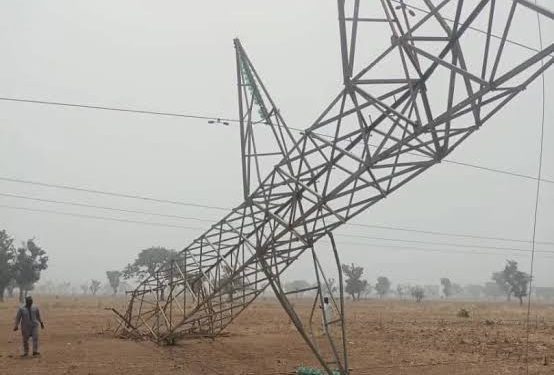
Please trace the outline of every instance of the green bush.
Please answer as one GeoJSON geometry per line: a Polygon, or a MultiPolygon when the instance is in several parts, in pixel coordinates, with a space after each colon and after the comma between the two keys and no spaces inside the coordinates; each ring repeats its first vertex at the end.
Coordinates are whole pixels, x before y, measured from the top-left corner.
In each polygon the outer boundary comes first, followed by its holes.
{"type": "MultiPolygon", "coordinates": [[[[297,370],[296,374],[299,375],[327,375],[327,374],[324,370],[316,369],[318,368],[304,367],[299,367],[297,370]]],[[[339,375],[341,374],[337,371],[333,371],[333,375],[339,375]]]]}

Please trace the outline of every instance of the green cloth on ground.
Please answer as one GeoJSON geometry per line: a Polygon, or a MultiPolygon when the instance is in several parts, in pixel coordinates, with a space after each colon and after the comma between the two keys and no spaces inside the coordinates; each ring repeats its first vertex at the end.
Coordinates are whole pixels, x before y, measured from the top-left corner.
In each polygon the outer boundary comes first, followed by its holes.
{"type": "MultiPolygon", "coordinates": [[[[327,375],[327,374],[324,370],[316,369],[318,368],[304,367],[299,367],[297,370],[296,374],[299,375],[327,375]]],[[[339,375],[341,374],[337,371],[333,371],[333,375],[339,375]]]]}

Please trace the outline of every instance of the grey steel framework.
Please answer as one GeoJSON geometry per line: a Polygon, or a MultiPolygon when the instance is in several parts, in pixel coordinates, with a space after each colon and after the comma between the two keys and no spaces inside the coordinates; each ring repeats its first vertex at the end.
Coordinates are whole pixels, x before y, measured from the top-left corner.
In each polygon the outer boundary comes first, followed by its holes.
{"type": "Polygon", "coordinates": [[[170,343],[180,338],[199,336],[216,337],[269,286],[327,374],[348,374],[342,282],[335,294],[317,256],[322,250],[314,247],[321,238],[330,237],[340,279],[340,261],[331,233],[338,227],[394,192],[444,158],[545,71],[554,61],[552,40],[546,40],[543,48],[527,46],[509,39],[520,18],[535,28],[537,12],[544,21],[554,19],[552,11],[523,0],[474,0],[410,1],[409,5],[400,0],[338,0],[339,29],[343,87],[314,123],[298,136],[291,132],[239,41],[235,40],[240,121],[244,201],[183,250],[178,257],[146,279],[133,291],[126,311],[117,314],[122,320],[121,331],[130,336],[147,337],[159,343],[170,343]],[[316,297],[309,316],[303,317],[289,301],[290,293],[284,290],[280,278],[284,271],[307,250],[312,255],[317,283],[314,289],[316,297]],[[333,319],[323,314],[323,330],[313,330],[313,323],[325,296],[329,296],[333,307],[333,319]],[[256,135],[270,131],[273,143],[256,141],[256,135]],[[370,52],[378,49],[382,51],[372,57],[370,52]],[[413,10],[411,3],[426,11],[413,10]]]}

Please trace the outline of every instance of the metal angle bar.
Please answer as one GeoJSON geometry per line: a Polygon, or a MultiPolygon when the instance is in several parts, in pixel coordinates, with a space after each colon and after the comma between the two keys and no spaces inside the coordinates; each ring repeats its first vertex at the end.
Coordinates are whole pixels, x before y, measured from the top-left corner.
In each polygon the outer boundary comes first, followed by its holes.
{"type": "MultiPolygon", "coordinates": [[[[387,17],[390,21],[389,26],[393,35],[393,40],[397,46],[401,61],[406,77],[409,77],[409,71],[407,68],[406,58],[403,53],[405,53],[416,71],[418,76],[421,77],[421,70],[418,58],[412,51],[405,49],[401,43],[399,43],[400,39],[406,36],[411,36],[412,34],[410,30],[406,33],[404,31],[401,22],[394,23],[393,21],[397,21],[399,19],[397,14],[391,3],[385,0],[381,0],[381,5],[387,17]]],[[[402,14],[407,25],[408,26],[405,7],[401,6],[402,10],[402,14]]],[[[413,92],[413,88],[409,89],[413,92]]]]}
{"type": "MultiPolygon", "coordinates": [[[[536,55],[530,58],[502,76],[493,82],[493,86],[497,87],[497,86],[506,82],[511,79],[516,75],[520,73],[530,66],[536,63],[552,52],[554,52],[554,43],[547,48],[536,55]]],[[[517,88],[509,89],[513,91],[503,93],[511,97],[522,91],[527,85],[530,82],[537,77],[537,71],[530,77],[533,77],[533,79],[528,79],[517,88]]],[[[541,72],[547,69],[551,65],[554,60],[551,56],[550,58],[544,65],[547,67],[541,67],[538,71],[541,72]]],[[[458,111],[467,103],[468,99],[466,99],[458,104],[453,110],[458,111]]],[[[481,97],[489,90],[483,89],[476,93],[474,96],[481,97]]],[[[447,113],[442,117],[446,117],[447,113]]],[[[496,98],[500,97],[499,94],[496,98]]]]}
{"type": "Polygon", "coordinates": [[[340,46],[342,61],[343,81],[345,85],[348,83],[350,78],[349,73],[348,49],[345,22],[344,23],[345,15],[344,10],[345,4],[345,0],[337,0],[338,6],[339,24],[340,46]]]}
{"type": "MultiPolygon", "coordinates": [[[[308,163],[307,157],[303,157],[305,158],[301,158],[297,164],[297,168],[296,175],[298,180],[304,182],[304,181],[309,182],[314,178],[314,173],[320,167],[313,164],[308,163]],[[307,174],[310,176],[308,178],[302,177],[307,174]],[[303,171],[304,168],[304,173],[303,171]]],[[[302,152],[304,153],[306,149],[307,145],[307,139],[309,139],[313,144],[313,140],[309,137],[304,137],[304,142],[302,142],[302,152]]],[[[318,186],[315,186],[316,191],[318,186]]]]}
{"type": "Polygon", "coordinates": [[[328,141],[322,137],[321,137],[315,133],[310,133],[310,137],[313,137],[326,144],[327,146],[332,148],[344,155],[360,163],[365,163],[365,161],[361,159],[357,156],[346,150],[338,146],[336,143],[328,141]]]}
{"type": "Polygon", "coordinates": [[[410,79],[400,78],[398,79],[359,79],[352,82],[355,84],[407,84],[411,83],[412,84],[416,84],[418,81],[418,79],[410,79]]]}
{"type": "MultiPolygon", "coordinates": [[[[427,145],[425,145],[421,139],[416,136],[426,134],[418,129],[415,129],[415,132],[411,132],[407,126],[402,127],[402,129],[406,131],[406,133],[410,135],[415,135],[407,143],[413,141],[418,143],[413,147],[422,147],[418,149],[419,154],[416,155],[420,156],[424,156],[432,158],[435,157],[436,153],[432,148],[427,145]]],[[[385,142],[379,145],[375,144],[367,144],[371,147],[376,149],[373,154],[375,159],[375,156],[380,154],[382,149],[385,148],[385,145],[391,142],[385,142]],[[381,145],[382,147],[378,149],[381,145]]],[[[397,142],[404,142],[405,138],[389,137],[390,139],[387,141],[393,140],[397,142]]],[[[378,129],[374,129],[373,132],[383,136],[384,138],[387,134],[378,129]]]]}
{"type": "MultiPolygon", "coordinates": [[[[305,134],[314,133],[314,131],[326,125],[334,122],[341,118],[347,117],[349,115],[356,113],[361,110],[375,104],[374,100],[370,100],[354,108],[349,109],[345,111],[343,115],[337,115],[315,124],[311,127],[305,131],[305,134]]],[[[395,89],[376,98],[380,100],[384,100],[402,92],[404,92],[410,87],[407,85],[395,89]]],[[[357,86],[354,87],[358,88],[357,86]]]]}
{"type": "MultiPolygon", "coordinates": [[[[252,72],[257,83],[259,85],[272,107],[272,111],[270,113],[274,114],[279,125],[276,130],[270,115],[265,121],[269,122],[271,128],[276,142],[285,160],[289,151],[286,144],[285,135],[281,132],[286,131],[286,136],[293,146],[297,143],[295,138],[277,109],[277,107],[259,76],[256,70],[238,39],[235,39],[235,43],[239,51],[241,56],[247,63],[249,68],[252,72]]],[[[252,82],[252,84],[256,84],[256,82],[252,82]]]]}
{"type": "MultiPolygon", "coordinates": [[[[237,80],[238,98],[239,118],[239,122],[241,147],[242,155],[246,154],[245,150],[246,146],[245,141],[245,132],[244,119],[242,99],[243,94],[242,75],[240,69],[240,63],[239,52],[235,44],[236,54],[236,66],[237,80]]],[[[250,193],[249,181],[246,177],[245,170],[246,172],[246,162],[244,158],[242,158],[243,183],[243,187],[244,197],[246,199],[250,193]]]]}
{"type": "Polygon", "coordinates": [[[273,276],[269,270],[269,265],[265,261],[261,259],[263,266],[263,270],[266,274],[269,280],[275,295],[297,329],[297,330],[318,360],[328,375],[333,375],[333,371],[328,366],[324,359],[321,356],[319,352],[307,335],[302,323],[287,297],[285,296],[281,286],[275,281],[273,276]]]}
{"type": "MultiPolygon", "coordinates": [[[[297,238],[299,240],[308,246],[308,243],[302,237],[293,227],[293,225],[288,223],[276,214],[268,210],[265,210],[265,212],[283,227],[294,234],[297,238]]],[[[253,202],[254,205],[263,210],[263,207],[258,204],[257,202],[253,202]]]]}
{"type": "Polygon", "coordinates": [[[527,0],[513,0],[516,1],[520,4],[538,13],[551,19],[554,19],[554,13],[550,10],[537,4],[527,0]]]}
{"type": "Polygon", "coordinates": [[[504,47],[510,27],[512,22],[516,7],[518,3],[516,0],[512,4],[504,29],[501,40],[492,69],[489,80],[492,81],[494,80],[496,73],[503,51],[504,47]]]}
{"type": "MultiPolygon", "coordinates": [[[[256,99],[257,89],[256,85],[252,82],[251,86],[252,92],[250,95],[250,99],[248,99],[248,94],[246,90],[244,90],[245,100],[247,103],[247,126],[245,129],[245,137],[247,148],[243,153],[251,153],[253,148],[256,153],[256,147],[255,136],[252,127],[252,113],[256,99]]],[[[244,198],[247,198],[250,193],[250,184],[252,176],[252,169],[254,169],[258,180],[260,175],[259,162],[255,157],[253,166],[251,160],[245,160],[245,169],[243,170],[248,188],[248,195],[244,198]]],[[[259,105],[264,105],[263,99],[259,99],[259,105]]],[[[240,51],[238,51],[238,54],[240,58],[240,51]]],[[[243,73],[246,73],[246,67],[243,73]]],[[[264,111],[266,111],[264,106],[264,111]]]]}
{"type": "MultiPolygon", "coordinates": [[[[225,265],[231,269],[232,269],[231,265],[227,262],[226,258],[229,254],[228,252],[225,256],[221,256],[219,253],[217,259],[224,263],[225,265]]],[[[215,249],[215,245],[208,241],[208,244],[214,249],[215,249]]],[[[241,236],[239,237],[243,240],[245,240],[245,238],[241,236]]],[[[227,222],[227,226],[228,224],[233,230],[233,227],[229,224],[227,222]]],[[[248,241],[247,243],[249,243],[248,241]]],[[[214,286],[215,288],[215,285],[214,286]]]]}
{"type": "MultiPolygon", "coordinates": [[[[394,153],[392,152],[388,153],[385,158],[379,156],[379,161],[388,159],[389,158],[399,153],[413,153],[417,151],[419,146],[416,146],[408,144],[402,143],[404,144],[399,144],[394,146],[395,148],[394,153]],[[403,150],[405,151],[400,151],[405,145],[407,147],[403,150]]],[[[436,139],[431,139],[422,143],[425,145],[426,144],[431,144],[435,142],[435,140],[442,140],[446,139],[447,135],[445,133],[444,135],[440,135],[436,136],[436,139]]],[[[442,154],[437,154],[435,158],[440,157],[442,158],[442,154]]],[[[387,149],[384,153],[388,151],[387,149]]]]}
{"type": "Polygon", "coordinates": [[[344,218],[334,212],[325,202],[325,198],[320,194],[316,191],[312,190],[309,186],[299,181],[298,181],[293,177],[289,175],[285,172],[278,168],[276,172],[281,173],[295,183],[303,187],[303,188],[317,197],[322,205],[324,207],[331,213],[337,217],[340,221],[344,222],[344,218]]]}
{"type": "MultiPolygon", "coordinates": [[[[495,4],[496,0],[491,0],[490,6],[488,23],[485,44],[483,60],[482,64],[481,79],[485,79],[487,71],[489,55],[492,30],[494,20],[494,16],[495,4]]],[[[481,97],[478,102],[479,106],[481,103],[481,97]]]]}
{"type": "MultiPolygon", "coordinates": [[[[322,152],[323,146],[317,144],[311,135],[312,133],[307,133],[304,139],[309,142],[314,146],[312,149],[308,150],[303,149],[302,154],[290,159],[294,162],[299,161],[299,170],[296,174],[301,177],[309,173],[310,177],[305,179],[303,180],[309,181],[313,180],[314,172],[316,170],[321,166],[325,166],[329,163],[332,158],[332,154],[329,158],[322,152]],[[318,166],[314,165],[313,164],[311,169],[301,170],[302,165],[301,164],[310,156],[315,153],[319,154],[325,161],[318,166]]],[[[331,136],[326,136],[320,133],[312,132],[320,137],[332,139],[336,143],[340,143],[342,139],[338,139],[331,136]]],[[[336,127],[340,127],[339,123],[336,127]]],[[[277,166],[281,166],[278,163],[277,166]]]]}
{"type": "Polygon", "coordinates": [[[368,101],[372,100],[372,104],[381,111],[389,116],[393,115],[403,120],[407,123],[413,125],[415,128],[418,124],[403,115],[394,108],[393,108],[379,99],[368,93],[364,90],[357,86],[354,87],[355,91],[357,92],[368,101]]]}
{"type": "MultiPolygon", "coordinates": [[[[507,81],[523,71],[527,67],[535,63],[554,51],[554,43],[552,45],[524,62],[502,76],[492,83],[492,86],[497,86],[507,81]]],[[[452,109],[438,116],[431,122],[421,127],[421,131],[427,130],[446,120],[450,116],[450,112],[455,112],[466,106],[472,101],[486,94],[491,89],[483,88],[475,93],[472,97],[468,97],[452,107],[452,109]]],[[[543,71],[551,65],[554,59],[552,58],[544,64],[546,68],[540,70],[543,71]]],[[[398,146],[394,146],[385,152],[390,152],[398,146]]],[[[485,123],[485,118],[483,118],[481,122],[485,123]]],[[[408,138],[416,138],[412,136],[408,138]]],[[[530,82],[529,80],[525,82],[530,82]]]]}
{"type": "Polygon", "coordinates": [[[359,8],[359,4],[360,0],[355,0],[354,9],[354,13],[352,23],[350,43],[349,57],[348,68],[348,76],[351,77],[353,73],[353,69],[355,56],[356,44],[357,36],[358,20],[359,8]]]}
{"type": "MultiPolygon", "coordinates": [[[[367,141],[368,135],[364,133],[368,126],[363,114],[359,109],[356,113],[357,115],[357,124],[360,129],[360,133],[365,135],[364,140],[362,144],[363,149],[362,159],[365,159],[364,155],[369,156],[369,151],[367,147],[367,141]]],[[[357,97],[351,89],[348,93],[349,98],[355,106],[358,107],[358,102],[357,97]]],[[[338,135],[338,128],[337,133],[338,135]]]]}
{"type": "MultiPolygon", "coordinates": [[[[510,43],[519,47],[521,47],[531,51],[537,52],[539,51],[537,48],[531,47],[525,44],[517,42],[513,40],[506,40],[510,43]]],[[[420,11],[421,11],[425,13],[427,12],[423,9],[419,7],[412,5],[410,5],[406,4],[406,6],[412,9],[420,11]]],[[[471,30],[482,34],[486,34],[487,32],[483,30],[476,27],[470,27],[471,30]]],[[[502,39],[498,35],[492,34],[492,37],[496,39],[502,39]]],[[[401,1],[399,0],[388,0],[390,1],[398,3],[401,1]]],[[[452,22],[454,21],[450,18],[446,18],[447,21],[452,22]]],[[[518,1],[516,0],[511,0],[514,1],[518,1]]]]}
{"type": "Polygon", "coordinates": [[[239,306],[240,310],[234,314],[232,316],[226,323],[226,324],[221,327],[220,332],[222,331],[234,321],[240,314],[243,311],[252,304],[252,303],[256,298],[259,295],[264,292],[267,287],[270,284],[266,284],[266,285],[263,289],[259,290],[259,291],[255,298],[252,298],[243,305],[239,306]]]}
{"type": "MultiPolygon", "coordinates": [[[[369,203],[373,204],[383,199],[383,196],[380,192],[379,194],[360,200],[352,203],[347,206],[341,208],[336,211],[340,211],[338,212],[346,211],[350,212],[353,209],[357,207],[363,206],[369,203]]],[[[350,219],[352,215],[348,214],[347,219],[350,219]]]]}
{"type": "Polygon", "coordinates": [[[489,82],[483,80],[479,77],[466,70],[464,70],[433,55],[425,51],[420,48],[413,46],[410,44],[405,43],[404,45],[408,48],[412,49],[417,53],[459,74],[467,77],[475,81],[484,86],[489,86],[489,82]]]}
{"type": "MultiPolygon", "coordinates": [[[[333,194],[339,191],[346,186],[352,181],[359,177],[363,171],[363,170],[354,174],[349,178],[345,181],[333,189],[333,194]]],[[[369,131],[376,126],[386,118],[386,114],[382,114],[376,121],[374,121],[371,127],[366,130],[369,131]]],[[[409,95],[409,93],[405,93],[402,97],[393,104],[393,108],[401,104],[409,95]]],[[[354,147],[356,143],[363,139],[363,135],[361,133],[346,149],[350,149],[354,147]]],[[[308,215],[312,213],[317,210],[317,207],[312,207],[307,213],[307,215],[303,215],[297,220],[302,220],[308,215]]],[[[333,161],[333,163],[337,163],[345,155],[339,154],[333,161]]],[[[318,172],[315,178],[316,179],[325,173],[325,170],[318,172]]]]}
{"type": "MultiPolygon", "coordinates": [[[[402,151],[402,147],[400,147],[396,157],[393,164],[394,164],[393,169],[392,167],[391,175],[395,174],[397,169],[399,166],[399,159],[402,151]]],[[[390,190],[392,184],[393,178],[391,177],[387,185],[387,191],[391,191],[390,190]]],[[[406,136],[407,131],[407,127],[404,127],[404,130],[402,136],[402,143],[406,136]]],[[[415,104],[410,109],[410,113],[413,108],[414,108],[415,104]]]]}
{"type": "MultiPolygon", "coordinates": [[[[514,92],[506,98],[496,107],[484,117],[482,121],[483,123],[489,119],[505,105],[519,93],[520,92],[514,92]]],[[[526,80],[525,85],[533,80],[542,74],[543,70],[544,71],[554,63],[554,58],[552,58],[546,63],[536,72],[528,79],[526,80]]]]}
{"type": "MultiPolygon", "coordinates": [[[[219,302],[211,306],[214,307],[214,312],[220,315],[223,315],[223,313],[227,312],[244,304],[242,301],[238,303],[233,304],[233,302],[238,302],[236,301],[242,300],[243,296],[247,297],[258,294],[261,291],[257,289],[254,289],[244,295],[240,295],[234,299],[227,302],[219,302]]],[[[189,324],[192,322],[204,319],[207,316],[202,316],[194,319],[188,320],[184,324],[189,324]]],[[[223,291],[223,295],[227,293],[226,291],[223,291]]]]}
{"type": "MultiPolygon", "coordinates": [[[[470,125],[472,126],[468,126],[457,128],[451,128],[450,131],[451,135],[454,136],[459,135],[466,132],[471,131],[477,130],[479,127],[479,125],[470,125]]],[[[436,130],[437,134],[438,133],[446,132],[446,130],[436,130]]]]}
{"type": "Polygon", "coordinates": [[[430,162],[426,160],[424,161],[403,162],[401,162],[386,164],[373,165],[372,168],[374,169],[378,169],[398,167],[420,166],[421,166],[430,162]]]}
{"type": "Polygon", "coordinates": [[[448,37],[434,36],[404,36],[403,39],[407,41],[421,41],[426,42],[424,41],[431,42],[446,42],[450,40],[448,37]]]}
{"type": "Polygon", "coordinates": [[[375,66],[393,50],[396,48],[396,43],[394,43],[390,46],[377,57],[368,65],[364,68],[359,71],[353,78],[353,80],[358,80],[375,66]]]}
{"type": "Polygon", "coordinates": [[[268,153],[263,153],[247,154],[243,155],[246,157],[250,157],[267,156],[281,156],[283,155],[279,152],[266,152],[268,153]]]}
{"type": "MultiPolygon", "coordinates": [[[[459,21],[462,11],[463,2],[461,0],[458,4],[454,21],[454,28],[450,30],[450,28],[440,13],[438,11],[435,17],[443,29],[451,39],[457,33],[458,29],[459,21]]],[[[467,71],[465,60],[459,40],[456,40],[455,48],[452,51],[452,65],[456,65],[457,61],[459,61],[460,66],[463,71],[467,71]]],[[[452,108],[452,103],[454,92],[454,83],[456,78],[454,72],[451,71],[450,79],[451,83],[448,99],[448,109],[452,108]]],[[[480,124],[479,111],[474,102],[471,102],[471,106],[474,117],[475,124],[479,126],[480,124]]],[[[469,97],[473,95],[473,90],[469,78],[463,75],[463,77],[467,92],[469,97]]],[[[425,0],[425,2],[430,9],[433,9],[434,5],[429,0],[425,0]]],[[[448,148],[448,136],[444,142],[445,144],[443,150],[448,148]]],[[[451,122],[447,120],[446,125],[447,132],[450,128],[451,122]]],[[[493,6],[495,0],[491,0],[491,6],[493,6]]],[[[485,85],[481,85],[481,90],[485,85]]]]}
{"type": "Polygon", "coordinates": [[[188,290],[194,300],[198,301],[198,297],[197,293],[194,292],[190,286],[190,283],[187,279],[187,277],[184,271],[177,264],[177,268],[180,273],[185,286],[184,290],[188,290]]]}
{"type": "MultiPolygon", "coordinates": [[[[354,76],[354,80],[358,79],[365,74],[370,70],[380,61],[386,56],[394,49],[396,48],[398,41],[396,41],[382,53],[374,60],[367,66],[354,76]]],[[[409,30],[410,34],[417,30],[421,26],[430,18],[435,14],[432,12],[427,13],[420,21],[409,30]]],[[[438,11],[452,0],[444,0],[437,6],[436,11],[438,11]]],[[[386,22],[389,22],[388,18],[386,22]]]]}
{"type": "Polygon", "coordinates": [[[302,293],[313,290],[317,290],[319,288],[317,287],[306,287],[308,288],[304,288],[290,291],[286,292],[284,292],[284,295],[288,295],[293,294],[302,293]]]}
{"type": "Polygon", "coordinates": [[[237,234],[237,237],[241,238],[243,242],[243,244],[248,245],[248,247],[251,251],[251,255],[255,255],[256,253],[256,248],[255,244],[251,243],[249,238],[240,233],[236,228],[229,223],[227,222],[226,224],[230,227],[233,232],[237,234]]]}
{"type": "MultiPolygon", "coordinates": [[[[296,254],[292,260],[296,259],[301,255],[302,251],[299,251],[297,255],[296,254]]],[[[251,263],[252,260],[256,258],[253,257],[246,262],[243,263],[246,264],[251,263]]],[[[286,268],[293,262],[291,261],[286,264],[285,263],[285,268],[286,268]]],[[[266,284],[262,289],[260,292],[261,294],[261,291],[265,290],[269,284],[266,284]]],[[[193,316],[199,309],[197,308],[195,312],[189,315],[192,316],[193,316]]],[[[230,324],[232,320],[233,319],[237,316],[235,315],[227,324],[230,324]]],[[[253,300],[253,299],[248,303],[249,305],[253,300]]],[[[243,309],[239,310],[242,311],[243,311],[243,309]]],[[[246,307],[247,306],[243,307],[246,308],[246,307]]],[[[223,326],[224,327],[227,325],[223,326]]]]}
{"type": "MultiPolygon", "coordinates": [[[[450,70],[449,84],[449,88],[447,100],[447,110],[451,109],[453,104],[455,88],[456,78],[456,73],[454,70],[450,70]]],[[[458,6],[456,12],[454,26],[452,32],[441,23],[441,24],[450,37],[451,33],[456,33],[459,20],[461,13],[463,2],[458,2],[458,6]]],[[[450,118],[445,124],[445,135],[442,152],[444,152],[444,149],[448,149],[450,134],[451,122],[452,122],[450,118]]],[[[456,48],[452,50],[452,65],[455,66],[458,62],[459,57],[460,59],[460,64],[463,56],[458,56],[458,52],[461,55],[461,49],[458,42],[456,48]]],[[[471,95],[472,93],[468,88],[468,94],[471,95]]],[[[462,70],[466,70],[464,66],[462,66],[462,70]]],[[[465,80],[467,85],[468,82],[467,77],[465,80]]],[[[471,84],[469,83],[469,88],[471,88],[471,84]]],[[[437,14],[437,18],[441,16],[437,14]]],[[[473,108],[474,106],[472,101],[473,108]]]]}
{"type": "Polygon", "coordinates": [[[339,302],[340,306],[341,316],[340,323],[341,321],[342,339],[342,343],[344,359],[344,367],[347,371],[349,370],[348,359],[347,339],[346,328],[346,322],[344,302],[344,293],[343,276],[341,264],[335,240],[331,232],[329,232],[328,235],[331,243],[336,265],[337,266],[339,287],[339,302]]]}
{"type": "MultiPolygon", "coordinates": [[[[437,162],[433,160],[433,161],[423,164],[419,165],[415,165],[409,168],[406,168],[400,171],[398,171],[384,177],[379,178],[377,181],[380,182],[385,182],[412,172],[417,170],[430,164],[434,164],[437,162]]],[[[358,191],[370,187],[375,187],[374,183],[366,184],[358,186],[352,189],[343,191],[337,194],[335,198],[338,199],[346,195],[350,194],[354,191],[358,191]]],[[[371,198],[372,200],[376,197],[382,196],[382,192],[379,190],[381,194],[371,198]]],[[[340,212],[342,209],[337,210],[340,212]]],[[[389,192],[386,194],[390,194],[390,190],[389,192]]]]}
{"type": "MultiPolygon", "coordinates": [[[[520,64],[515,68],[493,81],[492,86],[497,87],[515,76],[519,74],[530,66],[536,63],[549,55],[554,52],[554,43],[553,43],[543,50],[525,61],[524,63],[520,64]]],[[[550,58],[545,65],[551,63],[554,57],[550,56],[550,58]]]]}
{"type": "MultiPolygon", "coordinates": [[[[349,369],[345,369],[341,361],[339,354],[332,337],[329,331],[327,319],[325,312],[322,313],[323,319],[323,323],[326,335],[327,340],[331,347],[332,352],[335,360],[330,362],[325,362],[328,364],[337,364],[339,367],[341,373],[347,373],[349,369]]],[[[329,286],[325,277],[322,270],[314,250],[312,247],[312,254],[314,262],[314,267],[316,275],[317,286],[318,292],[318,296],[316,296],[316,301],[319,296],[322,308],[323,306],[323,298],[321,290],[320,272],[327,286],[329,286]]],[[[342,314],[342,311],[339,311],[339,314],[342,314]]],[[[334,301],[332,294],[331,297],[334,301]]]]}
{"type": "MultiPolygon", "coordinates": [[[[407,63],[405,55],[407,56],[420,80],[422,77],[421,66],[418,55],[411,52],[400,43],[398,43],[398,49],[405,77],[409,79],[411,78],[410,70],[407,63]]],[[[418,91],[425,92],[424,82],[421,88],[418,81],[408,83],[410,94],[418,125],[423,123],[417,103],[417,95],[418,91]]],[[[399,24],[399,30],[402,35],[402,38],[408,38],[407,41],[415,46],[414,40],[409,40],[413,35],[413,31],[409,21],[406,9],[406,6],[401,6],[402,14],[404,18],[404,21],[408,30],[405,33],[399,24]]],[[[397,17],[395,10],[390,2],[388,2],[388,11],[385,9],[387,16],[389,11],[397,17]]],[[[398,34],[391,24],[391,28],[397,40],[399,40],[399,36],[398,34]]],[[[426,113],[431,113],[426,109],[425,107],[426,113]]],[[[424,94],[421,98],[425,100],[424,94]]],[[[418,128],[414,127],[414,131],[418,128]]]]}
{"type": "MultiPolygon", "coordinates": [[[[347,219],[349,220],[355,217],[376,203],[381,200],[381,197],[374,198],[365,200],[363,205],[359,204],[358,206],[360,206],[353,214],[349,215],[347,219]]],[[[389,189],[389,194],[390,194],[422,173],[432,165],[428,165],[430,166],[422,168],[418,171],[417,171],[395,186],[389,189]]]]}
{"type": "MultiPolygon", "coordinates": [[[[478,15],[489,0],[481,0],[475,7],[465,20],[457,32],[446,45],[441,52],[436,58],[441,59],[445,57],[447,53],[451,50],[460,37],[464,34],[478,15]]],[[[438,66],[439,64],[438,62],[434,61],[432,65],[428,68],[422,77],[424,82],[431,76],[438,66]]]]}
{"type": "MultiPolygon", "coordinates": [[[[404,134],[407,129],[407,125],[404,126],[400,125],[400,118],[396,118],[393,122],[389,129],[386,133],[378,132],[383,135],[383,139],[376,148],[373,155],[378,155],[381,151],[387,142],[392,140],[396,142],[401,142],[404,137],[403,133],[402,139],[397,138],[392,136],[392,132],[399,126],[403,129],[404,134]]],[[[411,109],[414,109],[415,104],[412,97],[410,101],[406,101],[403,107],[400,111],[403,115],[409,107],[411,107],[408,116],[408,118],[411,114],[411,109]]],[[[431,153],[432,151],[430,148],[429,150],[431,153]]],[[[374,130],[377,131],[377,129],[374,130]]]]}
{"type": "MultiPolygon", "coordinates": [[[[487,99],[483,100],[484,94],[477,97],[482,100],[481,104],[478,107],[480,111],[484,106],[493,103],[503,97],[516,94],[525,88],[517,88],[519,89],[503,91],[498,94],[491,97],[487,99]]],[[[435,120],[435,126],[441,125],[449,119],[453,120],[466,114],[473,111],[473,108],[469,107],[463,108],[463,107],[457,109],[447,117],[445,117],[439,120],[435,120]]],[[[480,123],[482,124],[485,122],[481,119],[480,123]]],[[[465,129],[469,130],[469,127],[465,129]]]]}
{"type": "Polygon", "coordinates": [[[389,20],[388,19],[378,18],[366,18],[358,17],[354,18],[350,17],[347,17],[343,19],[346,21],[351,21],[355,20],[359,22],[389,22],[389,20]]]}
{"type": "MultiPolygon", "coordinates": [[[[360,160],[364,160],[364,162],[358,162],[358,166],[365,164],[370,161],[371,155],[368,146],[368,139],[369,135],[365,133],[364,137],[364,141],[362,144],[363,148],[360,160]]],[[[368,126],[361,111],[358,111],[358,122],[362,131],[366,129],[368,126]]],[[[358,103],[356,96],[353,92],[350,93],[351,99],[356,106],[358,103]]],[[[371,178],[381,192],[383,193],[376,182],[374,176],[369,169],[368,172],[371,178]]],[[[352,194],[348,203],[347,204],[349,208],[352,202],[354,195],[352,194]]],[[[359,179],[354,180],[354,186],[358,185],[359,179]]],[[[348,214],[348,211],[345,212],[348,214]]]]}
{"type": "MultiPolygon", "coordinates": [[[[328,156],[323,152],[323,148],[322,146],[317,144],[312,136],[308,135],[306,138],[313,146],[312,151],[305,151],[306,156],[308,156],[315,152],[323,159],[323,162],[319,165],[321,166],[325,166],[329,164],[330,160],[328,156]]],[[[310,182],[313,178],[313,174],[310,174],[310,177],[306,180],[305,178],[305,181],[310,182]]],[[[331,157],[333,156],[334,150],[331,150],[331,157]]],[[[337,129],[339,129],[341,124],[337,124],[337,129]]],[[[299,177],[303,175],[299,172],[297,172],[299,177]]],[[[323,193],[325,193],[326,188],[324,186],[323,193]]],[[[301,159],[300,162],[301,163],[304,159],[301,159]]],[[[299,166],[300,170],[301,166],[299,166]]]]}

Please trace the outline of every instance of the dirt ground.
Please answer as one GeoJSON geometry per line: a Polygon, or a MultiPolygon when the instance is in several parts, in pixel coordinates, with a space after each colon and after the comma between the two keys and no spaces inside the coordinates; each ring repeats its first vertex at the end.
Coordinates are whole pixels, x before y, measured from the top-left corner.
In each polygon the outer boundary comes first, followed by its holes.
{"type": "MultiPolygon", "coordinates": [[[[114,325],[112,314],[105,307],[120,306],[123,301],[105,297],[69,297],[59,298],[34,296],[46,323],[46,328],[41,334],[41,358],[20,359],[20,332],[12,332],[17,303],[13,300],[0,304],[0,374],[76,374],[80,375],[99,374],[191,374],[259,374],[274,375],[292,373],[298,365],[315,365],[313,357],[277,303],[271,299],[262,299],[255,303],[228,328],[228,336],[216,340],[198,339],[184,341],[173,347],[159,347],[151,343],[131,341],[115,338],[110,330],[114,325]]],[[[526,308],[517,304],[452,301],[425,301],[419,305],[413,301],[367,300],[354,303],[348,301],[348,337],[352,375],[369,374],[376,375],[407,374],[526,374],[526,308]],[[461,307],[470,311],[470,318],[459,318],[455,315],[461,307]]],[[[529,349],[529,374],[554,374],[554,304],[535,304],[533,309],[529,349]]],[[[308,308],[309,301],[300,299],[294,303],[303,308],[308,308]]]]}

